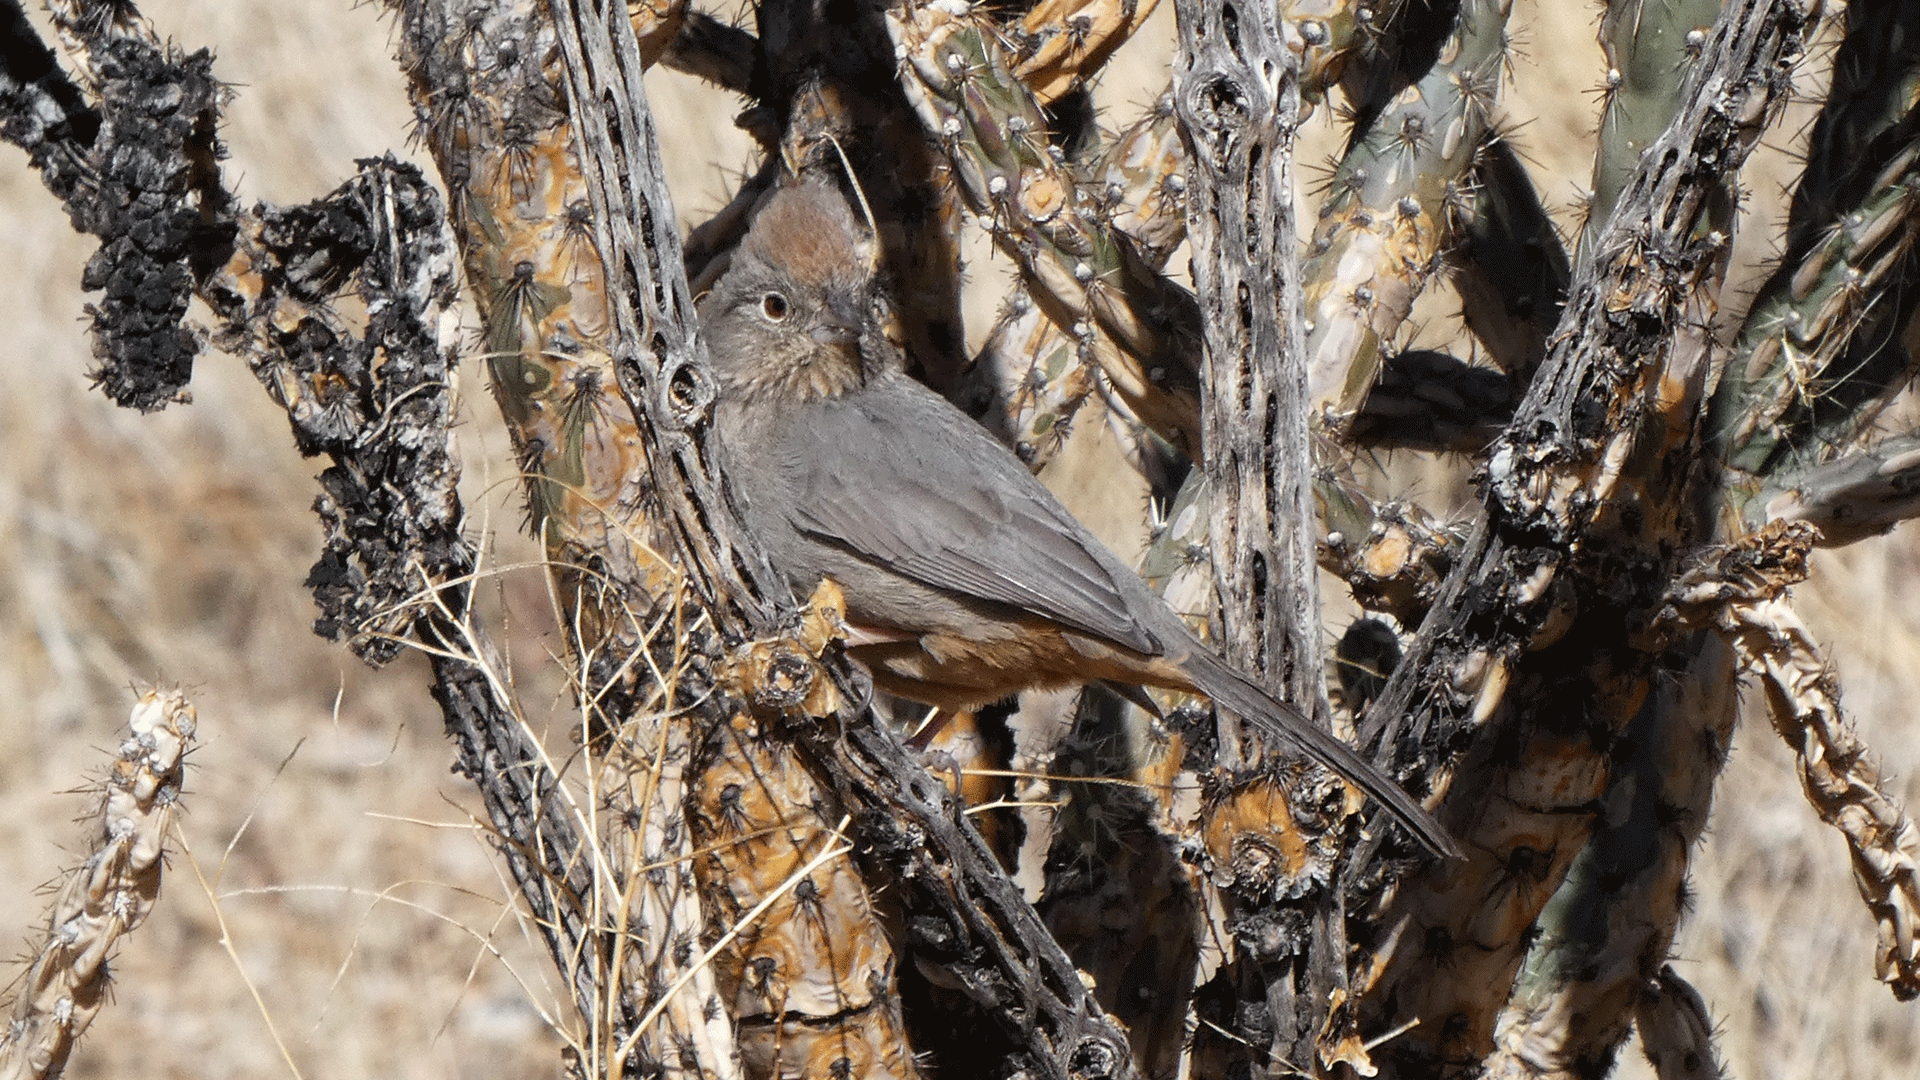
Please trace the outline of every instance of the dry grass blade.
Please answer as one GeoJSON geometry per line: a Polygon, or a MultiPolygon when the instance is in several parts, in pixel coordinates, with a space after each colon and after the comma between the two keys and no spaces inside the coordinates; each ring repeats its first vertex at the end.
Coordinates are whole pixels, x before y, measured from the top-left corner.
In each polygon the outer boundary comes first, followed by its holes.
{"type": "Polygon", "coordinates": [[[69,873],[50,907],[47,931],[39,942],[12,1007],[8,1029],[0,1038],[0,1077],[17,1080],[58,1077],[64,1070],[70,1051],[105,1003],[109,986],[107,960],[122,937],[142,925],[157,899],[162,879],[164,844],[170,830],[184,777],[184,758],[194,739],[197,718],[194,707],[179,691],[147,691],[140,694],[128,720],[132,732],[122,743],[107,776],[103,802],[92,819],[99,827],[86,861],[69,873]]]}

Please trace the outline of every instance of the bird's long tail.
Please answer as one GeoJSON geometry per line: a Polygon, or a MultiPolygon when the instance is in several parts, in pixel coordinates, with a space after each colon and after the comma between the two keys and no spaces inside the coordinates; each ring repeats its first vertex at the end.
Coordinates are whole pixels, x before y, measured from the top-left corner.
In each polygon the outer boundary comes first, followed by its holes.
{"type": "Polygon", "coordinates": [[[1385,809],[1429,850],[1448,859],[1463,857],[1458,844],[1432,814],[1384,772],[1293,707],[1274,698],[1206,650],[1197,648],[1182,666],[1194,682],[1195,688],[1226,710],[1241,717],[1344,778],[1385,809]]]}

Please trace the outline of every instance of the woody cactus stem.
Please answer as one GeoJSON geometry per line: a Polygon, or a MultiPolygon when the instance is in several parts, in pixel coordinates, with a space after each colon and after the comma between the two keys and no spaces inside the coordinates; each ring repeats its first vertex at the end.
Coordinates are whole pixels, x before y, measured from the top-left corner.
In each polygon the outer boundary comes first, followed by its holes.
{"type": "Polygon", "coordinates": [[[1715,432],[1727,465],[1760,479],[1731,492],[1737,508],[1777,473],[1802,471],[1859,438],[1913,368],[1902,336],[1920,305],[1920,9],[1884,0],[1861,0],[1847,7],[1848,34],[1835,56],[1833,86],[1812,133],[1808,164],[1794,197],[1783,263],[1757,294],[1737,339],[1715,406],[1715,432]]]}
{"type": "Polygon", "coordinates": [[[1497,1051],[1488,1068],[1493,1074],[1574,1080],[1604,1072],[1630,1030],[1639,1003],[1659,973],[1651,968],[1666,958],[1686,906],[1687,857],[1705,829],[1714,784],[1729,754],[1738,706],[1732,650],[1713,633],[1696,633],[1676,644],[1672,668],[1653,680],[1652,691],[1623,735],[1631,756],[1617,765],[1611,780],[1613,813],[1603,819],[1569,870],[1566,881],[1536,918],[1539,932],[1496,1027],[1497,1051]]]}
{"type": "Polygon", "coordinates": [[[1054,320],[1089,348],[1116,392],[1143,422],[1184,452],[1195,455],[1199,444],[1199,394],[1193,342],[1186,336],[1198,323],[1191,296],[1143,263],[1139,254],[1104,222],[1099,195],[1084,188],[1045,137],[1046,120],[1032,94],[1014,75],[995,26],[981,13],[958,14],[944,5],[918,4],[888,12],[888,28],[907,61],[902,80],[924,126],[945,150],[965,198],[974,211],[992,220],[996,243],[1017,261],[1030,292],[1054,320]]]}
{"type": "MultiPolygon", "coordinates": [[[[1555,347],[1506,431],[1489,450],[1484,496],[1489,518],[1470,541],[1438,607],[1421,631],[1422,654],[1444,639],[1471,644],[1462,655],[1483,654],[1473,684],[1497,695],[1504,680],[1486,681],[1553,610],[1548,585],[1608,502],[1646,406],[1644,393],[1666,356],[1669,331],[1727,238],[1695,231],[1787,91],[1789,66],[1799,57],[1810,13],[1790,0],[1740,0],[1724,11],[1681,113],[1645,156],[1626,203],[1604,235],[1605,257],[1579,275],[1555,347]],[[1512,595],[1465,589],[1467,584],[1512,577],[1512,595]],[[1493,620],[1459,639],[1467,612],[1483,608],[1493,620]]],[[[1484,719],[1491,707],[1462,686],[1442,688],[1452,677],[1420,655],[1404,667],[1370,716],[1370,735],[1391,737],[1405,732],[1449,742],[1469,735],[1476,713],[1484,719]]]]}
{"type": "Polygon", "coordinates": [[[1511,0],[1463,0],[1450,38],[1441,49],[1442,59],[1414,85],[1393,100],[1356,139],[1338,166],[1305,263],[1309,395],[1315,412],[1330,409],[1335,426],[1344,425],[1364,400],[1379,370],[1384,345],[1399,328],[1446,248],[1451,246],[1470,198],[1469,168],[1486,137],[1508,46],[1505,26],[1511,0]]]}
{"type": "Polygon", "coordinates": [[[1441,812],[1467,843],[1469,859],[1404,881],[1367,920],[1397,930],[1378,947],[1363,998],[1363,1025],[1389,1028],[1413,1016],[1448,1018],[1409,1032],[1389,1049],[1400,1069],[1443,1072],[1479,1062],[1491,1051],[1496,1017],[1530,941],[1528,930],[1583,844],[1608,778],[1605,744],[1627,725],[1662,660],[1631,635],[1636,613],[1657,602],[1687,545],[1705,537],[1700,510],[1711,471],[1700,460],[1700,396],[1705,374],[1704,327],[1724,269],[1727,237],[1713,226],[1733,203],[1731,185],[1746,155],[1783,99],[1811,14],[1797,5],[1742,0],[1722,12],[1672,125],[1651,145],[1592,258],[1583,264],[1550,351],[1512,423],[1488,452],[1483,494],[1486,511],[1402,664],[1365,719],[1363,736],[1382,739],[1415,770],[1432,754],[1442,766],[1428,781],[1445,788],[1457,769],[1466,789],[1441,812]],[[1612,513],[1619,499],[1637,506],[1637,515],[1612,513]]]}
{"type": "MultiPolygon", "coordinates": [[[[1320,631],[1305,364],[1299,317],[1302,285],[1295,257],[1293,141],[1300,108],[1296,58],[1284,45],[1276,11],[1271,6],[1177,0],[1178,46],[1173,94],[1190,150],[1188,231],[1195,284],[1202,301],[1206,352],[1205,475],[1212,500],[1211,535],[1227,657],[1320,724],[1329,722],[1320,631]]],[[[1218,845],[1211,845],[1217,874],[1227,877],[1245,957],[1227,977],[1236,999],[1251,1004],[1263,997],[1274,1024],[1270,1052],[1306,1072],[1321,1055],[1320,1036],[1341,1039],[1348,1034],[1324,1015],[1335,993],[1344,994],[1344,929],[1332,905],[1300,900],[1301,881],[1284,888],[1261,873],[1241,875],[1218,845]]],[[[1219,765],[1228,770],[1256,768],[1269,758],[1249,733],[1223,721],[1219,765]]],[[[1244,791],[1269,813],[1302,794],[1254,779],[1244,791]]]]}

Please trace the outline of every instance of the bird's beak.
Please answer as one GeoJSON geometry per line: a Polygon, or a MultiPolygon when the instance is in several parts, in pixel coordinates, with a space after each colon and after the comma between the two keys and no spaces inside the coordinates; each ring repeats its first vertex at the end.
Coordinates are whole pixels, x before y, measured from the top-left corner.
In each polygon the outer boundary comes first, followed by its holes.
{"type": "Polygon", "coordinates": [[[820,345],[843,352],[851,352],[860,340],[858,327],[834,314],[829,314],[816,323],[810,332],[811,338],[820,345]]]}

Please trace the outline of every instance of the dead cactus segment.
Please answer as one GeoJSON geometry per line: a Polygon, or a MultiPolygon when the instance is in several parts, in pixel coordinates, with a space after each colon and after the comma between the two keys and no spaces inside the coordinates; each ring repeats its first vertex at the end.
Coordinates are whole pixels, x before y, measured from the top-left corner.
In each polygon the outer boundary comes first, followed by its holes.
{"type": "Polygon", "coordinates": [[[349,644],[367,662],[380,664],[397,655],[424,602],[421,590],[471,572],[448,430],[453,406],[442,320],[458,301],[454,253],[439,195],[415,167],[388,158],[362,161],[360,175],[323,200],[286,210],[263,206],[238,221],[234,258],[202,290],[226,321],[215,341],[245,356],[256,377],[287,413],[302,453],[331,455],[315,506],[326,532],[325,549],[306,581],[322,611],[315,632],[349,644]],[[328,301],[351,284],[366,309],[364,329],[347,323],[328,301]]]}
{"type": "Polygon", "coordinates": [[[1842,831],[1851,851],[1856,883],[1880,930],[1875,973],[1902,1001],[1920,995],[1920,944],[1913,930],[1920,917],[1920,834],[1897,800],[1887,791],[1877,768],[1841,710],[1832,668],[1783,596],[1787,588],[1806,577],[1806,561],[1817,532],[1810,524],[1776,521],[1754,537],[1726,547],[1680,580],[1655,619],[1654,627],[1713,627],[1729,640],[1741,663],[1762,682],[1775,729],[1795,752],[1805,794],[1822,820],[1842,831]]]}
{"type": "Polygon", "coordinates": [[[1920,923],[1920,831],[1884,783],[1876,765],[1841,710],[1831,666],[1783,598],[1728,604],[1724,628],[1745,663],[1763,682],[1775,729],[1795,752],[1805,794],[1822,820],[1840,830],[1849,846],[1857,888],[1880,929],[1874,971],[1901,1001],[1920,996],[1920,939],[1914,930],[1920,923]]]}
{"type": "Polygon", "coordinates": [[[827,649],[836,642],[843,644],[847,634],[844,598],[838,586],[830,579],[823,579],[800,614],[797,627],[791,636],[753,641],[734,651],[721,677],[730,690],[764,710],[815,717],[830,717],[838,711],[843,700],[830,674],[819,664],[827,649]]]}
{"type": "Polygon", "coordinates": [[[1041,0],[1028,10],[1017,29],[1007,31],[1015,46],[1014,74],[1027,84],[1040,104],[1051,104],[1100,69],[1110,55],[1136,31],[1155,10],[1160,0],[1041,0]]]}
{"type": "Polygon", "coordinates": [[[102,243],[82,276],[83,287],[103,293],[89,308],[97,367],[92,376],[116,404],[151,411],[183,398],[202,339],[182,321],[199,276],[221,259],[223,217],[232,210],[218,184],[216,117],[226,91],[211,77],[212,57],[205,49],[187,56],[164,49],[142,35],[95,31],[90,24],[61,20],[62,29],[94,31],[79,38],[95,97],[88,109],[13,3],[8,37],[19,43],[0,64],[0,91],[12,107],[4,136],[30,153],[52,192],[65,203],[75,228],[98,237],[102,243]]]}
{"type": "Polygon", "coordinates": [[[179,691],[141,692],[129,718],[130,735],[123,741],[107,775],[103,799],[93,818],[98,827],[85,862],[69,872],[50,906],[46,935],[37,945],[14,997],[7,1029],[0,1033],[0,1075],[12,1080],[49,1080],[62,1074],[73,1047],[106,1002],[109,990],[108,960],[124,936],[142,925],[157,900],[163,871],[164,847],[182,791],[185,759],[195,737],[198,713],[179,691]]]}
{"type": "Polygon", "coordinates": [[[1810,553],[1819,536],[1817,529],[1806,522],[1774,521],[1746,538],[1702,552],[1693,565],[1674,582],[1665,598],[1648,620],[1640,643],[1649,650],[1663,648],[1674,635],[1701,629],[1727,629],[1726,610],[1731,605],[1764,603],[1780,597],[1792,586],[1807,579],[1810,553]]]}
{"type": "Polygon", "coordinates": [[[1642,994],[1635,1011],[1635,1023],[1646,1058],[1654,1067],[1658,1080],[1721,1080],[1727,1073],[1714,1042],[1715,1023],[1701,995],[1667,964],[1642,994]]]}

